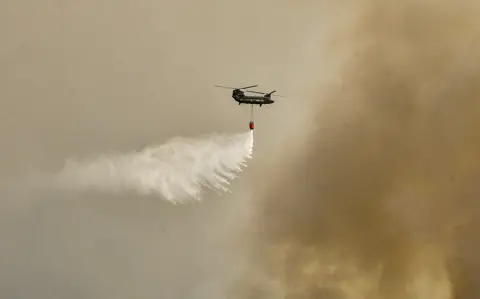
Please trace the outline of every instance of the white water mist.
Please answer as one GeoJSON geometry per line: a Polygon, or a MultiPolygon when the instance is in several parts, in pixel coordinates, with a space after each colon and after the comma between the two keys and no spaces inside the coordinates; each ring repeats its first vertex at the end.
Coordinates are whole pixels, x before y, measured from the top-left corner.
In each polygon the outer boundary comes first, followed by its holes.
{"type": "Polygon", "coordinates": [[[247,160],[252,157],[253,147],[253,131],[231,135],[213,135],[202,138],[175,138],[162,145],[150,146],[138,152],[104,154],[89,160],[68,160],[65,166],[56,178],[57,185],[68,189],[87,190],[91,189],[112,192],[120,192],[130,190],[143,194],[155,194],[160,195],[172,203],[179,203],[189,199],[201,200],[204,188],[208,188],[215,191],[230,192],[228,185],[247,164],[247,160]]]}

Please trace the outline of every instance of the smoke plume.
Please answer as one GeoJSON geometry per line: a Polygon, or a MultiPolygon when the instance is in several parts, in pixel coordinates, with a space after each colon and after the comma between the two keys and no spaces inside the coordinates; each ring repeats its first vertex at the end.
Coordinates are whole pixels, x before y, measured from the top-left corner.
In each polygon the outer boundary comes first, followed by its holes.
{"type": "Polygon", "coordinates": [[[162,145],[150,146],[138,152],[105,154],[89,160],[68,160],[64,168],[56,178],[56,184],[62,188],[84,190],[92,189],[111,192],[133,191],[143,194],[154,194],[162,196],[170,202],[177,203],[190,199],[200,200],[203,193],[203,188],[208,188],[215,191],[230,192],[228,185],[246,165],[247,159],[252,158],[253,144],[253,131],[232,135],[213,135],[195,139],[181,138],[175,138],[162,145]]]}
{"type": "Polygon", "coordinates": [[[289,299],[349,298],[392,299],[419,298],[423,299],[478,298],[480,294],[479,244],[475,232],[479,217],[478,192],[480,140],[478,133],[480,126],[480,63],[478,38],[480,21],[479,4],[474,1],[403,1],[363,0],[326,3],[320,10],[335,14],[335,18],[328,18],[329,33],[311,61],[313,66],[322,54],[321,67],[317,71],[319,89],[314,99],[318,110],[312,121],[313,129],[308,132],[307,145],[302,153],[295,153],[295,161],[284,173],[274,166],[272,170],[276,175],[268,187],[259,186],[260,197],[252,227],[252,269],[234,294],[241,298],[279,298],[272,290],[289,299]]]}

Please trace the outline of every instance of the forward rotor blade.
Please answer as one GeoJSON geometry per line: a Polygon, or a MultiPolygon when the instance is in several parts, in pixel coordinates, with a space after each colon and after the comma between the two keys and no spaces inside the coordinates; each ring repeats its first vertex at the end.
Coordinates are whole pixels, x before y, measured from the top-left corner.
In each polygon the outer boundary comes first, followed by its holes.
{"type": "Polygon", "coordinates": [[[238,88],[241,89],[247,89],[259,86],[257,85],[253,85],[251,86],[244,87],[242,88],[238,88]]]}
{"type": "Polygon", "coordinates": [[[266,93],[255,91],[245,91],[251,93],[261,94],[265,95],[266,93]]]}
{"type": "Polygon", "coordinates": [[[234,88],[225,86],[214,85],[214,87],[222,88],[229,89],[236,89],[238,88],[234,88]]]}
{"type": "Polygon", "coordinates": [[[240,88],[235,88],[226,86],[214,85],[214,87],[224,88],[229,89],[247,89],[255,87],[259,86],[258,85],[254,85],[240,88]]]}

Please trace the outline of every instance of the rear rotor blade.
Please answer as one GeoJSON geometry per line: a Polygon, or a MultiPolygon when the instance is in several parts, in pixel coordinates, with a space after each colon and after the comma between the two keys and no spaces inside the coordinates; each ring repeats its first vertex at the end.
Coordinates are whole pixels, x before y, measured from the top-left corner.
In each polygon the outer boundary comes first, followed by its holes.
{"type": "MultiPolygon", "coordinates": [[[[261,92],[255,91],[244,91],[246,92],[260,94],[267,95],[268,93],[261,92]]],[[[286,98],[286,96],[275,94],[271,94],[271,96],[286,98]]]]}

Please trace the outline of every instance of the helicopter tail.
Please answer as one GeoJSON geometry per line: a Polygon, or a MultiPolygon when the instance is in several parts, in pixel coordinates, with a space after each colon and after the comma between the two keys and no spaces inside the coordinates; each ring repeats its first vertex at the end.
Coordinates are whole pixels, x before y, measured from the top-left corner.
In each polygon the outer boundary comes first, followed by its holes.
{"type": "Polygon", "coordinates": [[[267,97],[269,97],[274,93],[277,91],[275,90],[271,92],[266,94],[267,97]]]}

